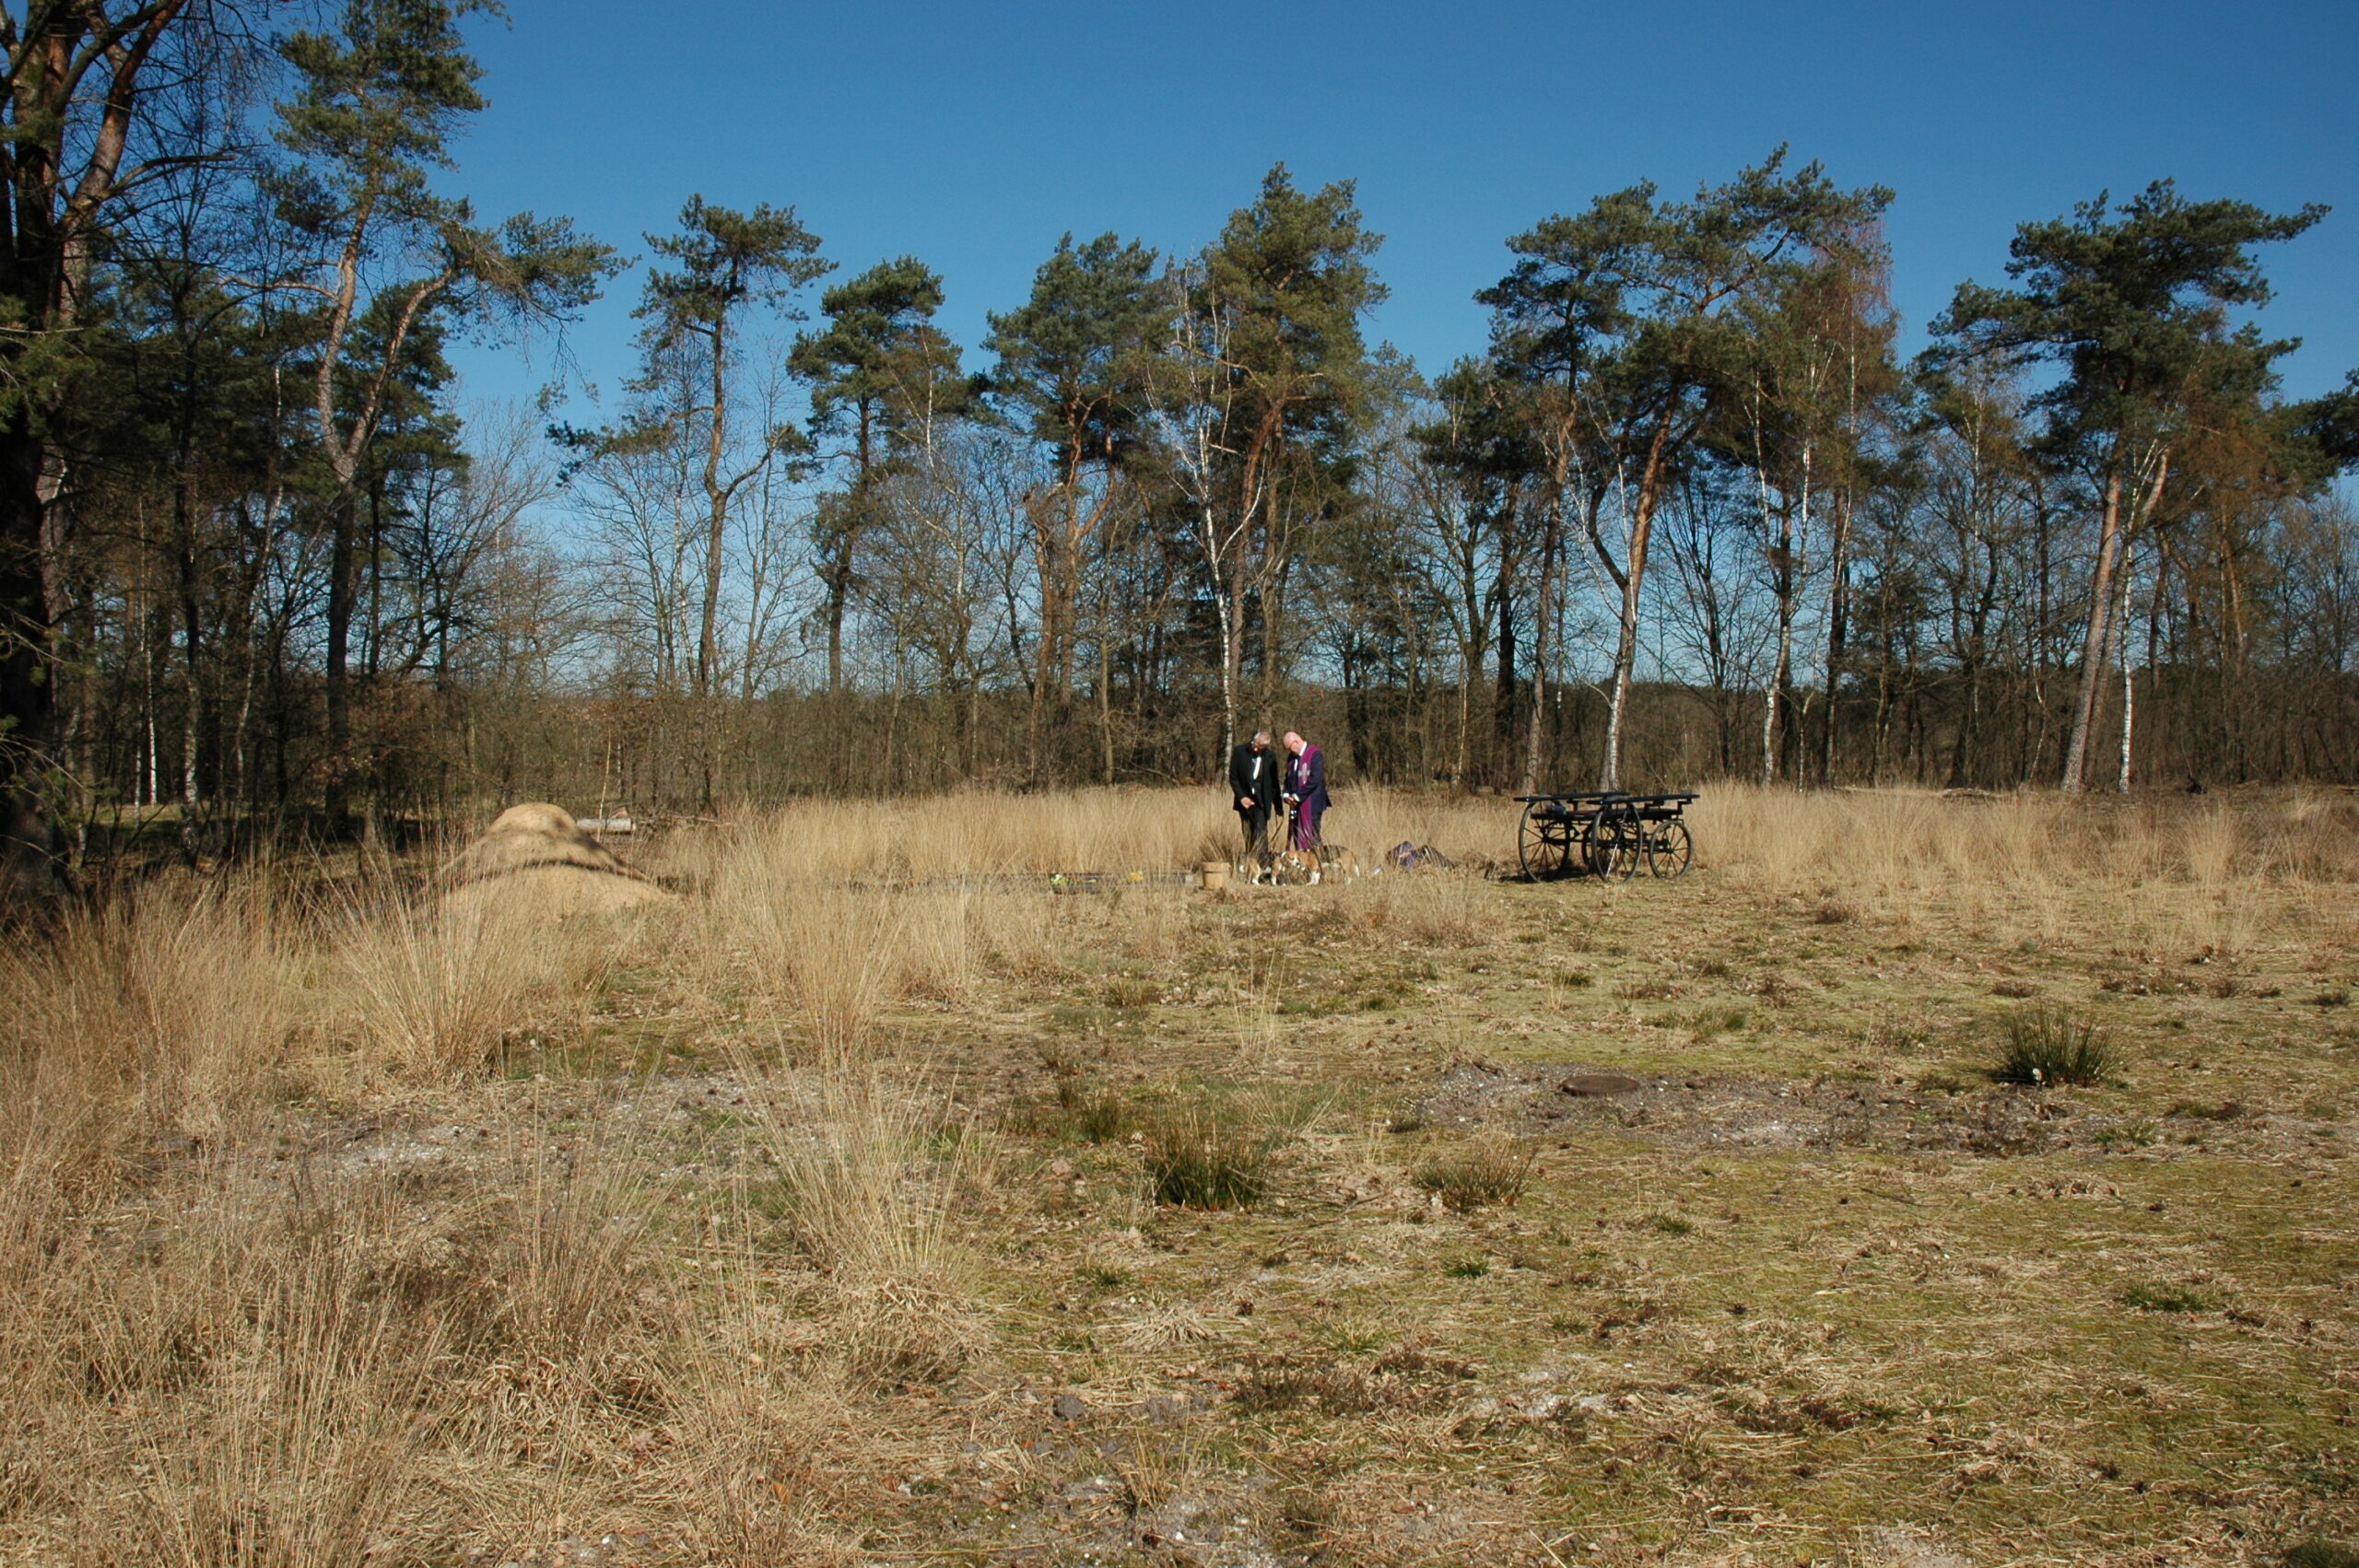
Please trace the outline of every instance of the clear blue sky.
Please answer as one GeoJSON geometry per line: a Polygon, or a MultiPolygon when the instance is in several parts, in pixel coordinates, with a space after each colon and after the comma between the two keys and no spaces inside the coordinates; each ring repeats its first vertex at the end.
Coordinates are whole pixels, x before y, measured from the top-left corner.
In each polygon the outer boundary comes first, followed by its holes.
{"type": "MultiPolygon", "coordinates": [[[[1785,143],[1845,184],[1889,184],[1896,296],[1913,348],[1959,278],[2000,281],[2013,225],[2171,175],[2190,197],[2234,195],[2282,209],[2318,200],[2337,209],[2318,228],[2266,257],[2280,295],[2263,324],[2306,345],[2288,364],[2287,392],[2311,395],[2359,366],[2359,0],[1780,4],[1191,3],[769,4],[757,0],[509,0],[512,22],[472,25],[492,105],[464,143],[456,179],[486,215],[564,213],[634,255],[693,191],[725,205],[791,205],[848,271],[900,252],[920,255],[946,277],[945,325],[972,351],[987,310],[1013,306],[1061,232],[1120,231],[1169,252],[1202,245],[1280,158],[1307,184],[1354,178],[1391,295],[1372,326],[1431,371],[1484,344],[1483,312],[1468,297],[1505,270],[1507,235],[1643,177],[1683,195],[1785,143]]],[[[609,388],[629,369],[633,276],[569,335],[580,369],[609,388]]],[[[545,344],[530,357],[471,348],[460,356],[470,398],[522,398],[557,369],[545,344]]]]}

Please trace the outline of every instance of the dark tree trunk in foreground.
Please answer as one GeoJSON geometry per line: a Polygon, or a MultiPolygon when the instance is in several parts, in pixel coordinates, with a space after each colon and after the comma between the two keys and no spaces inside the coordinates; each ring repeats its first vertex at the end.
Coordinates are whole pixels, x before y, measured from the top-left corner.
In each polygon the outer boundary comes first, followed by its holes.
{"type": "MultiPolygon", "coordinates": [[[[0,894],[41,894],[64,885],[55,821],[60,768],[54,638],[59,610],[60,463],[49,429],[65,392],[61,345],[81,322],[96,240],[130,148],[143,73],[162,36],[189,11],[188,0],[86,0],[83,4],[29,6],[23,20],[0,10],[0,41],[6,53],[6,79],[0,82],[0,179],[8,188],[11,223],[0,251],[0,313],[11,328],[0,348],[0,379],[7,402],[0,421],[0,894]]],[[[170,158],[149,158],[151,172],[170,158]]]]}

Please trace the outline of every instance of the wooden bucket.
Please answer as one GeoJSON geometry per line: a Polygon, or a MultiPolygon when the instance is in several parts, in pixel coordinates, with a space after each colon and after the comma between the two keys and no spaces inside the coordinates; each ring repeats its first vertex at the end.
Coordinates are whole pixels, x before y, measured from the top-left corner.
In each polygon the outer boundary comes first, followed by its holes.
{"type": "Polygon", "coordinates": [[[1200,863],[1201,885],[1207,891],[1223,890],[1228,883],[1231,869],[1227,862],[1219,860],[1207,860],[1200,863]]]}

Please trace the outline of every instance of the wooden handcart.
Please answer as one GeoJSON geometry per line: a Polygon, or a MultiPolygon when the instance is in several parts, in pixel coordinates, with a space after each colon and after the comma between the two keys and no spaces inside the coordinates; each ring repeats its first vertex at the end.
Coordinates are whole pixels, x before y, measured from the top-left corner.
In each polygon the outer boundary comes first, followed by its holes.
{"type": "Polygon", "coordinates": [[[1634,878],[1642,867],[1652,876],[1668,879],[1684,875],[1693,861],[1693,838],[1683,816],[1685,806],[1697,798],[1694,791],[1640,794],[1616,790],[1563,792],[1516,797],[1525,807],[1518,840],[1523,874],[1534,881],[1585,875],[1625,882],[1634,878]]]}

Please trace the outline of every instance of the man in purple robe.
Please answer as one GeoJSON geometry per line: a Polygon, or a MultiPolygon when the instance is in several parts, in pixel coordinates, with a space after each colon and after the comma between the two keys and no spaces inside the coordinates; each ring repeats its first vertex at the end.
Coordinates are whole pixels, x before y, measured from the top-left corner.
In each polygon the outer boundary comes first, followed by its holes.
{"type": "Polygon", "coordinates": [[[1285,800],[1294,809],[1293,849],[1315,851],[1320,842],[1320,820],[1330,802],[1325,782],[1323,752],[1295,731],[1288,731],[1282,742],[1290,757],[1285,769],[1285,800]]]}

